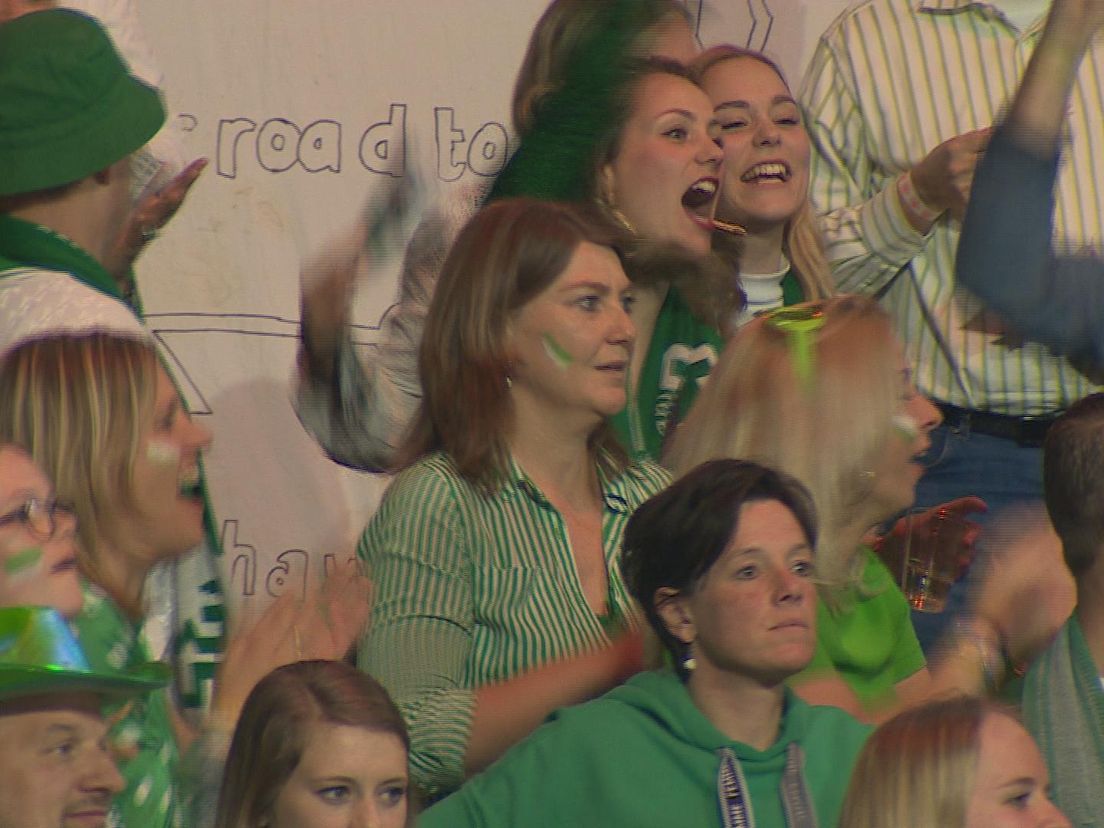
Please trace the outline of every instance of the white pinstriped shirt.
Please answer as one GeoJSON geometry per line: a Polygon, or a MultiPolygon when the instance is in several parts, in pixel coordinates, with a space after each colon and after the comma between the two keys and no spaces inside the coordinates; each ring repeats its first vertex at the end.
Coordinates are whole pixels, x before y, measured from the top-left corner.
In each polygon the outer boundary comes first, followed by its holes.
{"type": "MultiPolygon", "coordinates": [[[[932,397],[964,407],[1017,415],[1037,414],[1060,409],[1097,388],[1065,361],[1038,344],[1003,335],[1001,321],[985,314],[977,299],[954,284],[954,260],[960,226],[945,213],[925,237],[915,232],[907,222],[897,196],[895,180],[946,138],[995,123],[1011,98],[1040,33],[1047,4],[1040,4],[1040,17],[1020,32],[1000,11],[1001,3],[958,0],[868,0],[851,5],[824,33],[813,56],[800,94],[814,143],[812,197],[825,215],[828,249],[839,291],[880,294],[909,348],[918,387],[932,397]]],[[[1058,250],[1101,249],[1104,221],[1104,48],[1096,47],[1084,61],[1070,102],[1070,146],[1058,186],[1055,239],[1058,250]]]]}

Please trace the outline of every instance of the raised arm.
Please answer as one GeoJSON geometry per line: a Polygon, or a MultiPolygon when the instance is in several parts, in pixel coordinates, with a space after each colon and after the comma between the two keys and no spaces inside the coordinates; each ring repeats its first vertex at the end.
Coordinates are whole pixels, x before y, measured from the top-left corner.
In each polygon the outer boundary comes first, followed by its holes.
{"type": "Polygon", "coordinates": [[[434,206],[424,216],[407,245],[401,269],[398,301],[383,317],[380,341],[360,350],[353,342],[348,323],[350,305],[365,246],[366,228],[303,267],[301,289],[301,346],[293,401],[299,420],[331,458],[342,465],[370,471],[387,471],[422,397],[417,365],[417,354],[436,281],[449,248],[461,225],[474,213],[477,195],[467,190],[451,201],[434,206]]]}
{"type": "Polygon", "coordinates": [[[1096,255],[1054,255],[1051,246],[1054,211],[1054,190],[1068,98],[1081,61],[1104,20],[1104,3],[1099,0],[1055,0],[1046,26],[1004,124],[1000,126],[979,169],[959,246],[956,267],[957,279],[1025,335],[1100,367],[1104,360],[1104,262],[1096,255]]]}
{"type": "Polygon", "coordinates": [[[977,160],[988,139],[988,129],[971,130],[940,142],[908,169],[892,168],[907,151],[908,137],[894,134],[900,127],[883,110],[901,90],[895,86],[875,83],[875,78],[860,86],[862,72],[897,70],[889,55],[880,52],[881,43],[862,41],[856,33],[842,26],[829,28],[812,57],[800,95],[813,148],[810,194],[821,215],[826,251],[840,292],[876,293],[884,288],[912,259],[924,251],[936,221],[946,213],[961,220],[977,160]],[[867,59],[878,68],[870,70],[867,59]]]}

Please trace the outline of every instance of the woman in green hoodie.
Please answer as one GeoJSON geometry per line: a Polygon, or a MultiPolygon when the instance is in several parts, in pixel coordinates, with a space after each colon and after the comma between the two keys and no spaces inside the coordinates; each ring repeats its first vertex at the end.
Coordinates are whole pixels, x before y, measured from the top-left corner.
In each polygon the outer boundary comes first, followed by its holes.
{"type": "Polygon", "coordinates": [[[675,669],[643,673],[596,701],[563,710],[484,773],[424,814],[420,826],[669,826],[835,826],[853,762],[870,731],[839,709],[807,706],[787,689],[784,681],[807,665],[815,649],[815,595],[812,580],[816,527],[811,498],[796,480],[756,464],[735,460],[708,462],[638,508],[626,529],[623,565],[625,581],[674,661],[675,669]]]}

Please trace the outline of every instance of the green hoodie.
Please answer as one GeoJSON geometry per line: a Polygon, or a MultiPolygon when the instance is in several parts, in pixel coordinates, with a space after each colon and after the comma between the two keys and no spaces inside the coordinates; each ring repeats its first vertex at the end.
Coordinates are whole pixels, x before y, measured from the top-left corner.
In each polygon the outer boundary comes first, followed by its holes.
{"type": "Polygon", "coordinates": [[[804,753],[804,778],[822,828],[835,826],[855,758],[871,730],[836,708],[807,706],[787,689],[779,739],[764,752],[726,738],[694,705],[682,682],[669,671],[640,674],[596,701],[558,711],[544,726],[452,795],[424,813],[419,828],[566,826],[640,827],[681,825],[705,828],[723,825],[718,796],[719,751],[730,749],[740,763],[754,814],[754,828],[786,828],[779,789],[789,744],[796,741],[804,753]]]}

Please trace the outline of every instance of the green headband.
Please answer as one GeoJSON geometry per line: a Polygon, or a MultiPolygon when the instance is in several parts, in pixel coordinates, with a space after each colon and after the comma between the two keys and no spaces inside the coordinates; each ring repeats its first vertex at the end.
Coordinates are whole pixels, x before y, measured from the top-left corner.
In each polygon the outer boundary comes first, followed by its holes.
{"type": "Polygon", "coordinates": [[[763,315],[764,322],[785,335],[795,375],[808,391],[810,387],[815,366],[815,353],[814,348],[815,334],[825,326],[826,318],[821,305],[801,305],[780,308],[763,315]]]}

